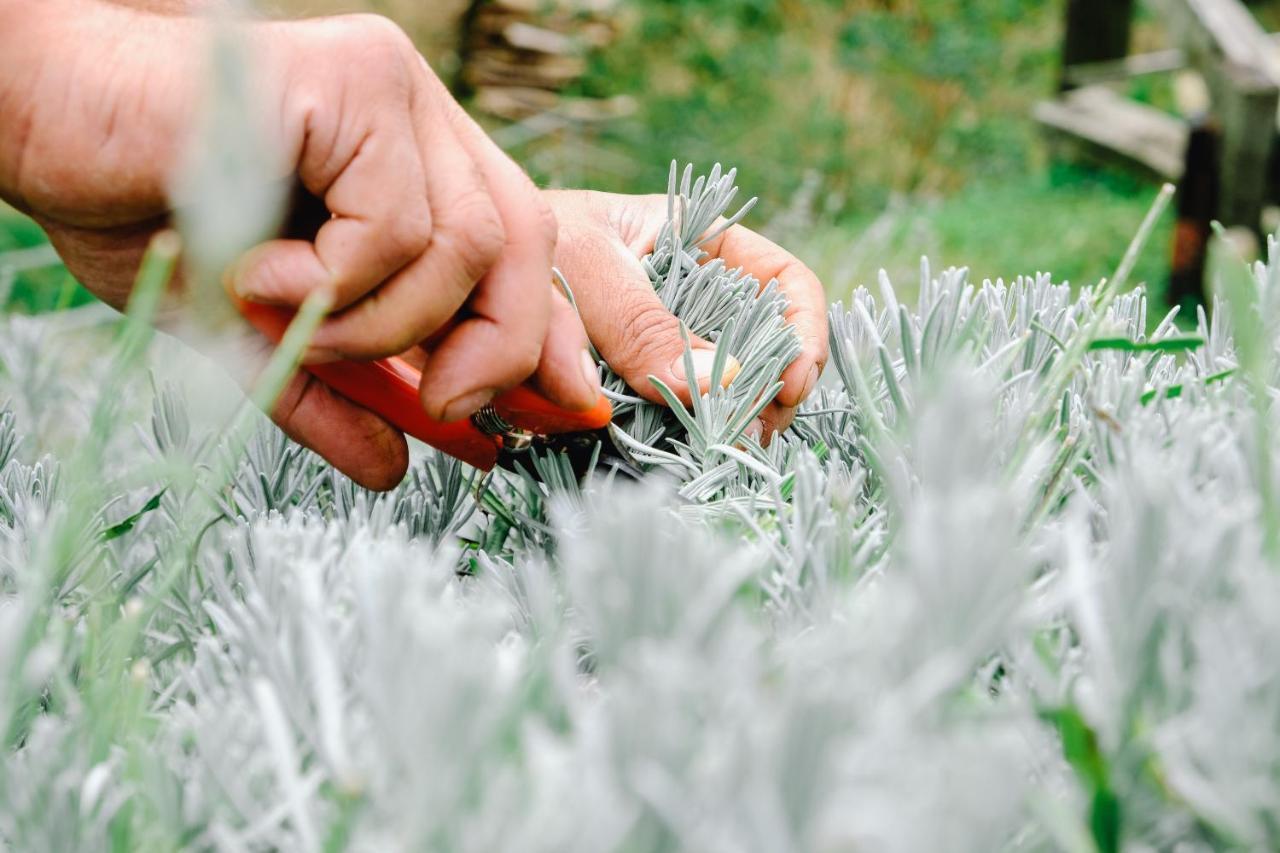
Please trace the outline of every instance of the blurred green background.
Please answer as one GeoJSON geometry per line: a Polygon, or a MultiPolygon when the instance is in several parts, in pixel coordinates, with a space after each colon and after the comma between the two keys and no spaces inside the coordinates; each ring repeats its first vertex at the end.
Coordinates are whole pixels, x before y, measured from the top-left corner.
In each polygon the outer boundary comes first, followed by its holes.
{"type": "MultiPolygon", "coordinates": [[[[860,284],[872,285],[881,266],[899,282],[914,281],[922,253],[937,266],[966,265],[980,279],[1046,271],[1074,283],[1090,283],[1112,271],[1156,192],[1156,184],[1119,172],[1053,161],[1030,113],[1033,104],[1055,91],[1065,0],[622,0],[613,11],[615,41],[590,56],[586,73],[572,85],[571,95],[632,98],[635,112],[625,118],[524,140],[491,121],[511,152],[543,183],[630,192],[662,191],[671,159],[705,168],[718,161],[739,167],[743,189],[763,199],[749,222],[788,246],[820,272],[834,300],[860,284]]],[[[83,300],[56,269],[20,271],[6,298],[19,310],[40,310],[83,300]]],[[[1160,300],[1167,275],[1172,218],[1165,219],[1135,274],[1160,300]]],[[[39,230],[9,210],[0,214],[0,251],[39,243],[39,230]]],[[[1174,102],[1169,78],[1144,78],[1127,85],[1127,94],[1170,110],[1174,102]]],[[[1165,43],[1160,21],[1143,8],[1135,32],[1135,49],[1157,49],[1165,43]]],[[[1279,25],[1280,0],[1253,5],[1266,24],[1279,25]]],[[[396,16],[413,33],[412,12],[400,3],[396,16]]]]}

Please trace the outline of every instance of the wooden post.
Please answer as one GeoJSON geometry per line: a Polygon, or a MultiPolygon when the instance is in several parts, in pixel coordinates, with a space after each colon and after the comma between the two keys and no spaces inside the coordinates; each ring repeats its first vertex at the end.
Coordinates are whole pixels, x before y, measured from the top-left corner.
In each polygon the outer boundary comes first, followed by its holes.
{"type": "Polygon", "coordinates": [[[1186,50],[1191,63],[1204,77],[1210,92],[1214,117],[1221,128],[1219,217],[1226,226],[1242,226],[1260,234],[1262,210],[1267,196],[1267,179],[1280,99],[1280,67],[1273,43],[1244,4],[1236,0],[1159,0],[1159,5],[1170,25],[1171,31],[1186,50]]]}
{"type": "Polygon", "coordinates": [[[1221,158],[1221,201],[1218,215],[1225,225],[1246,227],[1261,237],[1262,211],[1268,199],[1268,182],[1278,109],[1280,105],[1280,91],[1274,88],[1242,89],[1228,93],[1217,107],[1223,128],[1221,158]]]}
{"type": "Polygon", "coordinates": [[[1177,197],[1177,219],[1175,227],[1168,300],[1171,305],[1184,305],[1204,301],[1205,272],[1208,249],[1212,235],[1211,222],[1220,215],[1220,131],[1210,120],[1202,119],[1193,124],[1188,138],[1185,169],[1177,197]]]}
{"type": "Polygon", "coordinates": [[[1065,32],[1059,90],[1065,92],[1075,87],[1066,71],[1072,66],[1121,59],[1129,53],[1134,0],[1067,0],[1065,32]]]}

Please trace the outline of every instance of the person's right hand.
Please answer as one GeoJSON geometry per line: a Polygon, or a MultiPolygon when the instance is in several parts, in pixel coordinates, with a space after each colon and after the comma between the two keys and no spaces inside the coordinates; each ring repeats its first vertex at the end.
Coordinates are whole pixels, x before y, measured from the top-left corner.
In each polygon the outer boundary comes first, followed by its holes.
{"type": "MultiPolygon", "coordinates": [[[[338,311],[313,338],[313,358],[378,358],[411,349],[461,312],[459,321],[433,344],[423,369],[421,400],[429,416],[445,421],[468,417],[498,394],[535,374],[539,385],[554,401],[573,409],[589,408],[599,397],[598,381],[582,369],[586,337],[574,312],[552,287],[550,273],[558,229],[556,219],[532,183],[463,112],[398,27],[380,18],[349,17],[273,26],[286,61],[285,138],[297,147],[297,175],[310,194],[322,199],[332,216],[311,240],[277,240],[254,249],[235,267],[229,283],[240,297],[297,306],[314,289],[331,291],[338,311]]],[[[371,450],[400,442],[399,436],[313,382],[297,381],[276,412],[284,429],[338,463],[348,451],[359,453],[358,470],[384,469],[388,480],[399,479],[400,466],[362,454],[349,439],[358,422],[380,432],[384,440],[364,442],[371,450]]]]}
{"type": "MultiPolygon", "coordinates": [[[[337,310],[317,331],[309,357],[371,359],[410,350],[453,318],[459,319],[431,346],[420,391],[427,414],[444,421],[467,417],[500,392],[534,375],[547,396],[569,408],[588,408],[597,398],[598,384],[581,369],[586,337],[575,315],[549,284],[558,223],[531,182],[458,107],[403,33],[385,18],[353,16],[305,21],[244,24],[265,109],[296,179],[329,213],[311,239],[276,239],[253,249],[228,271],[226,285],[250,300],[295,307],[317,289],[329,292],[337,310]]],[[[0,92],[0,104],[22,129],[16,149],[0,141],[0,194],[39,220],[72,273],[107,303],[123,307],[150,236],[166,225],[171,211],[168,189],[183,154],[204,74],[208,26],[198,19],[153,16],[80,0],[43,0],[21,38],[3,39],[14,69],[42,69],[39,75],[16,74],[0,92]]],[[[380,417],[351,403],[303,373],[286,388],[272,416],[290,436],[315,450],[364,485],[387,489],[400,480],[408,463],[405,437],[380,417]]]]}

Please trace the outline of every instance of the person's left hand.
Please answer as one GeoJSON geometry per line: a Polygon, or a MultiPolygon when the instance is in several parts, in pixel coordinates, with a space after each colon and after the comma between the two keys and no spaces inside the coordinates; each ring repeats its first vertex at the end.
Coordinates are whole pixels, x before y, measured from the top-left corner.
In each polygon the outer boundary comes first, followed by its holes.
{"type": "MultiPolygon", "coordinates": [[[[583,191],[545,191],[544,195],[560,223],[556,262],[570,284],[588,336],[603,358],[640,396],[657,403],[665,402],[647,377],[653,375],[665,382],[687,404],[691,402],[689,385],[683,374],[684,344],[678,319],[667,311],[653,289],[639,259],[651,252],[667,216],[666,195],[632,196],[583,191]]],[[[765,442],[791,424],[797,407],[813,390],[829,354],[824,289],[814,273],[795,257],[763,237],[738,224],[703,247],[711,259],[722,258],[730,268],[741,267],[764,284],[776,278],[789,301],[785,316],[802,340],[802,352],[782,374],[783,388],[747,432],[765,442]]],[[[699,389],[706,392],[715,349],[712,343],[695,337],[691,338],[699,389]]]]}

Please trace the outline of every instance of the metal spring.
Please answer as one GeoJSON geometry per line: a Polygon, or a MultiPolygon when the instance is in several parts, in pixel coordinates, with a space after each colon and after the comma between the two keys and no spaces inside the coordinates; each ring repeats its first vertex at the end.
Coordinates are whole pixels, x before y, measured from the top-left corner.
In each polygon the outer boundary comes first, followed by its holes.
{"type": "Polygon", "coordinates": [[[473,424],[483,432],[489,435],[502,435],[515,430],[515,427],[500,416],[491,404],[489,404],[476,411],[471,418],[473,424]]]}
{"type": "Polygon", "coordinates": [[[511,451],[520,451],[528,449],[532,445],[534,438],[533,433],[518,428],[508,422],[498,414],[492,405],[486,405],[472,415],[471,419],[473,424],[481,431],[489,435],[502,437],[504,449],[511,451]]]}

